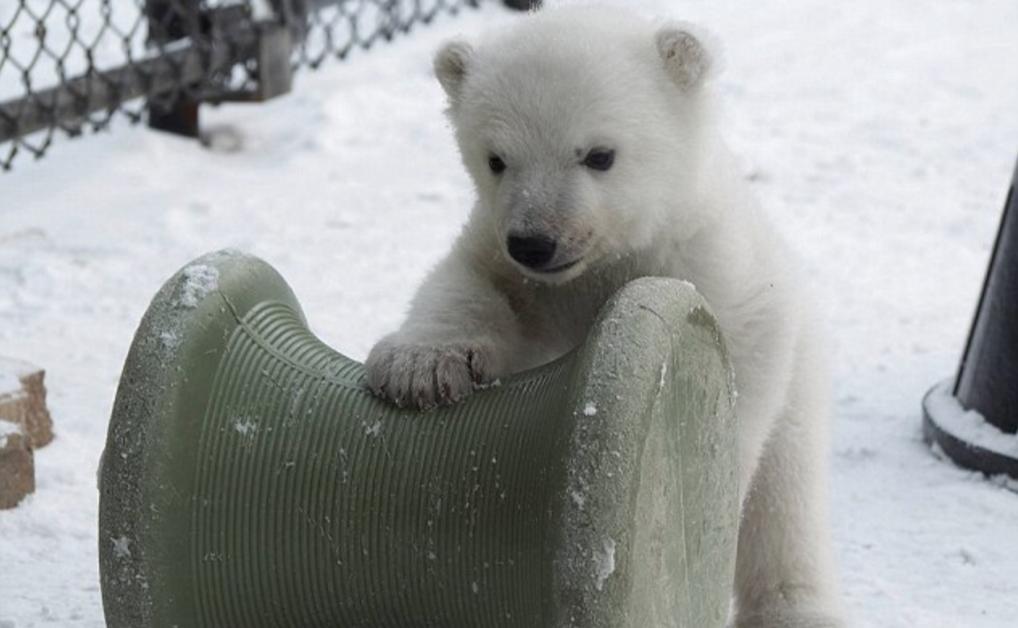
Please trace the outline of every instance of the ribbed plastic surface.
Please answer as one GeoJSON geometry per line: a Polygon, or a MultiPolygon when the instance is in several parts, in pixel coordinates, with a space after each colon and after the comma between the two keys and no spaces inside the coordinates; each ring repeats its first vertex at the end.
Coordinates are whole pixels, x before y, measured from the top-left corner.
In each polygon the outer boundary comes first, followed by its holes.
{"type": "Polygon", "coordinates": [[[169,281],[154,301],[135,339],[115,405],[101,477],[100,554],[105,609],[109,626],[245,627],[674,626],[705,628],[724,625],[733,562],[736,513],[730,379],[716,326],[696,294],[676,281],[657,280],[629,288],[608,307],[586,347],[551,365],[511,379],[452,408],[426,413],[402,411],[371,397],[363,390],[362,367],[322,344],[309,332],[291,291],[271,268],[254,258],[221,252],[198,260],[169,281]]]}
{"type": "Polygon", "coordinates": [[[483,403],[445,413],[398,415],[363,393],[359,366],[316,342],[288,307],[270,302],[249,313],[246,326],[235,331],[216,379],[198,449],[197,507],[193,514],[195,592],[203,625],[405,626],[408,617],[428,618],[421,625],[450,626],[469,618],[476,626],[538,625],[547,573],[544,569],[544,515],[549,501],[548,464],[556,424],[554,408],[564,405],[562,364],[535,378],[509,384],[496,403],[483,403]],[[341,414],[345,421],[327,420],[341,414]]]}

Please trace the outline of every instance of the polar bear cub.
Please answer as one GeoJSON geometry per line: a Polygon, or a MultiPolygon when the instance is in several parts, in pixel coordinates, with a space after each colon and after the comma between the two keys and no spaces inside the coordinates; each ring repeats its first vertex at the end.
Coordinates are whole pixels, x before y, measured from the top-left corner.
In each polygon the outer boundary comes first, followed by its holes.
{"type": "Polygon", "coordinates": [[[812,317],[788,251],[764,217],[716,130],[710,80],[716,66],[710,45],[688,24],[655,24],[617,9],[573,6],[529,15],[475,46],[461,40],[446,44],[435,57],[435,72],[448,97],[450,116],[464,163],[476,187],[477,201],[462,234],[417,292],[404,325],[374,346],[366,364],[370,389],[400,405],[421,408],[453,403],[501,376],[540,365],[566,353],[582,341],[603,303],[626,282],[641,276],[667,276],[690,280],[710,303],[720,323],[735,368],[743,508],[738,546],[734,626],[767,628],[844,626],[836,594],[826,518],[827,377],[812,317]]]}

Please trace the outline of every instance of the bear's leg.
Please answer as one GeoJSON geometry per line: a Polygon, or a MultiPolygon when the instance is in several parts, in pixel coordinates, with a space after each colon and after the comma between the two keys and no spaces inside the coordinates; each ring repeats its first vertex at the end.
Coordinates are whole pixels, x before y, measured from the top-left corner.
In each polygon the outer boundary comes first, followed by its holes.
{"type": "Polygon", "coordinates": [[[512,350],[525,345],[519,335],[517,322],[505,296],[498,291],[484,274],[476,270],[455,250],[435,268],[418,290],[406,320],[400,329],[379,341],[371,351],[366,361],[367,384],[374,393],[401,406],[425,409],[457,402],[469,395],[476,387],[483,386],[512,371],[514,364],[512,350]]]}
{"type": "Polygon", "coordinates": [[[784,410],[778,415],[772,431],[765,445],[744,502],[739,534],[736,576],[736,607],[735,628],[841,628],[845,626],[836,589],[827,515],[827,395],[824,380],[812,372],[818,363],[801,359],[784,410]]]}

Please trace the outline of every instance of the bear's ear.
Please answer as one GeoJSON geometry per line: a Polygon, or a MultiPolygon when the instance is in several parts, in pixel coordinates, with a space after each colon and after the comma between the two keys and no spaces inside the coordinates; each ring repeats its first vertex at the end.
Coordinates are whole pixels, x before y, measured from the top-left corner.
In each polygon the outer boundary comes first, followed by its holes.
{"type": "Polygon", "coordinates": [[[455,103],[459,97],[463,83],[467,75],[474,49],[467,42],[460,40],[453,40],[443,45],[434,58],[434,68],[435,74],[451,102],[455,103]]]}
{"type": "Polygon", "coordinates": [[[667,72],[681,89],[691,90],[701,85],[712,72],[714,61],[712,54],[702,40],[702,36],[695,35],[690,26],[683,24],[669,24],[659,29],[656,36],[657,49],[663,61],[667,72]]]}

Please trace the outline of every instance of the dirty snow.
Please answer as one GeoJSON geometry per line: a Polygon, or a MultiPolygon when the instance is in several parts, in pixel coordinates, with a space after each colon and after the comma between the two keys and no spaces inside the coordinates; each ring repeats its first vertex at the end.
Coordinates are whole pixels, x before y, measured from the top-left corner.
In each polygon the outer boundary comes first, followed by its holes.
{"type": "MultiPolygon", "coordinates": [[[[954,373],[970,322],[1018,148],[1018,3],[1013,0],[914,0],[909,2],[802,0],[750,3],[733,0],[625,0],[626,4],[703,23],[727,43],[725,73],[718,79],[728,134],[761,198],[803,260],[830,321],[835,410],[832,462],[833,530],[846,602],[859,628],[1012,628],[1018,615],[1018,494],[937,459],[920,438],[920,401],[929,387],[954,373]]],[[[374,341],[397,326],[415,287],[450,244],[470,206],[471,192],[447,127],[441,90],[430,76],[430,52],[443,39],[515,17],[491,3],[484,9],[416,31],[411,36],[298,77],[294,94],[260,106],[225,106],[206,115],[206,129],[239,140],[239,150],[225,153],[121,123],[100,136],[56,144],[44,160],[19,159],[14,172],[0,176],[0,352],[46,366],[57,439],[36,453],[38,491],[15,510],[0,512],[0,626],[103,627],[98,585],[95,471],[121,366],[141,315],[161,282],[206,251],[232,246],[265,257],[291,282],[317,334],[352,357],[363,359],[374,341]]]]}

